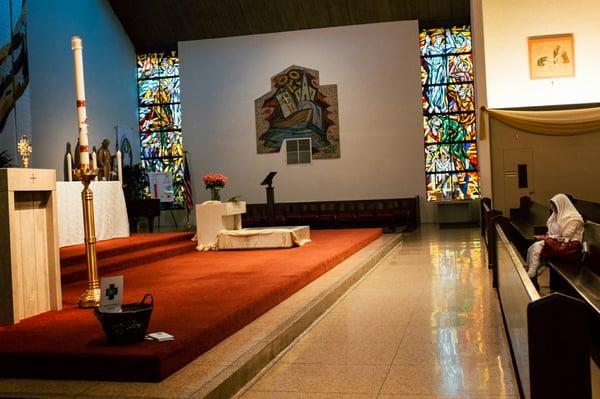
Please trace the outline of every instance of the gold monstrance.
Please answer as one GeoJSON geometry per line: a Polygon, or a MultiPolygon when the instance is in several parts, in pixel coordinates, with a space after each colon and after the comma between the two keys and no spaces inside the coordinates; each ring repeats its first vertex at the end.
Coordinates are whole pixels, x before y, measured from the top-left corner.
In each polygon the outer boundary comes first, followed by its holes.
{"type": "Polygon", "coordinates": [[[79,133],[80,168],[74,170],[75,177],[83,183],[82,199],[84,230],[85,244],[88,272],[88,287],[78,300],[77,306],[81,308],[91,308],[99,306],[100,300],[100,287],[97,269],[96,242],[93,203],[93,194],[89,186],[91,182],[98,174],[98,169],[93,169],[89,164],[88,131],[85,98],[82,53],[82,39],[76,36],[71,39],[71,43],[74,59],[74,71],[76,90],[76,99],[79,133]]]}
{"type": "Polygon", "coordinates": [[[17,144],[17,149],[20,155],[22,160],[22,164],[24,168],[28,168],[29,166],[29,157],[32,152],[32,148],[31,143],[26,135],[22,135],[22,136],[18,143],[17,144]]]}

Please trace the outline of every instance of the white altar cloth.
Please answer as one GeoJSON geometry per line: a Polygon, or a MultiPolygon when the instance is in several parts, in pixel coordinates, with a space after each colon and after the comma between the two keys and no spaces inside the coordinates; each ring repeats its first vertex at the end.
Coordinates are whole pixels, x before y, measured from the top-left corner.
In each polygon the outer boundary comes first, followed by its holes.
{"type": "MultiPolygon", "coordinates": [[[[130,235],[129,230],[128,217],[121,183],[117,181],[99,182],[93,181],[90,186],[94,199],[94,216],[96,237],[97,241],[120,237],[126,237],[130,235]]],[[[58,231],[60,247],[84,243],[84,236],[81,192],[84,186],[80,181],[74,182],[57,182],[56,187],[58,203],[58,231]]]]}
{"type": "Polygon", "coordinates": [[[237,230],[224,230],[220,231],[217,237],[217,247],[219,250],[226,249],[247,249],[270,248],[288,248],[294,246],[301,246],[310,242],[310,230],[309,226],[285,226],[281,227],[253,228],[248,228],[237,230]]]}

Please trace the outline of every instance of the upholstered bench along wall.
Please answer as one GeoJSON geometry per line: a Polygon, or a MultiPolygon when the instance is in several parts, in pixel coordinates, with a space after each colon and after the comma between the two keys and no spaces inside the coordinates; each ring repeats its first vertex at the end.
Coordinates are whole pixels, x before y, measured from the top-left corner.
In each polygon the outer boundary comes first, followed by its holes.
{"type": "MultiPolygon", "coordinates": [[[[394,230],[401,226],[412,230],[420,223],[419,206],[419,196],[410,198],[336,201],[277,203],[274,208],[274,225],[309,225],[313,228],[376,227],[386,227],[394,230]]],[[[246,204],[247,210],[242,219],[242,226],[247,227],[261,227],[270,225],[267,215],[267,204],[246,204]]]]}

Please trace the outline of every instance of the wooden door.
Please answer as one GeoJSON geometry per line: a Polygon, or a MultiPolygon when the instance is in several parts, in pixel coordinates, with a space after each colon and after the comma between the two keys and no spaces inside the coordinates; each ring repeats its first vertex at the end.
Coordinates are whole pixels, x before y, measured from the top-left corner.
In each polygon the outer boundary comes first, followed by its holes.
{"type": "Polygon", "coordinates": [[[533,152],[531,148],[524,148],[522,149],[507,149],[503,151],[503,168],[504,190],[504,211],[507,215],[509,209],[519,207],[519,199],[523,196],[528,196],[535,201],[535,194],[533,168],[533,152]]]}

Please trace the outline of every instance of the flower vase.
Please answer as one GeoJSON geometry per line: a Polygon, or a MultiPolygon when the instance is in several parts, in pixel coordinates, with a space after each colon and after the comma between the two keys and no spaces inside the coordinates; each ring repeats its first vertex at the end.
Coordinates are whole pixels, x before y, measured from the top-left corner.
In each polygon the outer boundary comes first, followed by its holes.
{"type": "Polygon", "coordinates": [[[220,191],[219,193],[220,188],[212,188],[210,189],[211,193],[211,200],[214,201],[220,201],[220,191]]]}

